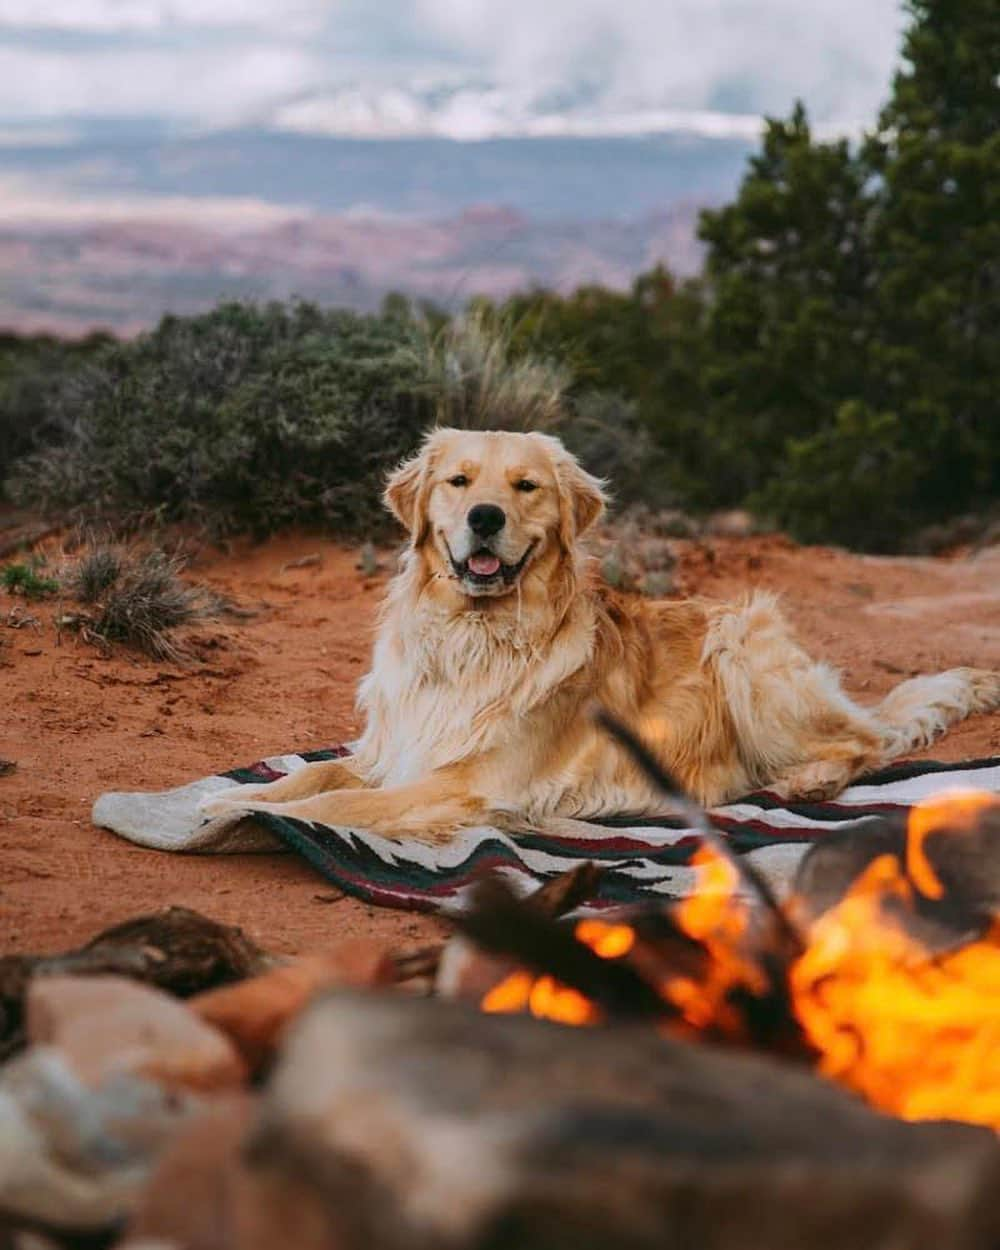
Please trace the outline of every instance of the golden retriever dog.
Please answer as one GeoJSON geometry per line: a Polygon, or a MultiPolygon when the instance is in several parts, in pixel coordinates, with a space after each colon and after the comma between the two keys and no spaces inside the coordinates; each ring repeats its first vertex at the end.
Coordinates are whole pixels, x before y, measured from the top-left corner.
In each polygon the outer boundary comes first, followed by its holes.
{"type": "Polygon", "coordinates": [[[617,594],[598,580],[581,541],[605,510],[604,485],[581,467],[556,438],[543,434],[438,429],[389,479],[384,501],[409,532],[408,552],[381,611],[371,669],[360,685],[358,704],[366,723],[353,758],[311,764],[272,784],[239,786],[204,800],[206,817],[255,810],[441,843],[461,827],[490,824],[513,830],[573,827],[571,822],[622,814],[657,815],[666,807],[624,752],[595,725],[590,710],[597,703],[638,732],[689,793],[710,807],[763,786],[790,799],[828,799],[859,775],[928,742],[961,717],[1000,706],[1000,674],[968,667],[905,681],[872,710],[853,703],[830,668],[811,659],[795,641],[772,596],[758,593],[733,606],[699,601],[651,601],[617,594]]]}

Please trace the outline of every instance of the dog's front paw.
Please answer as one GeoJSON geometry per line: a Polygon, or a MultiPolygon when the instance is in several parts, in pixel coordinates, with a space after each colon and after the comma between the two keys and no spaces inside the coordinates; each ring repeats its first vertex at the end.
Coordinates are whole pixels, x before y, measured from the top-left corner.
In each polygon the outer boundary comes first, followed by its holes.
{"type": "Polygon", "coordinates": [[[790,772],[767,786],[768,791],[788,803],[813,803],[829,801],[834,798],[850,783],[850,772],[841,761],[813,763],[790,772]]]}
{"type": "Polygon", "coordinates": [[[253,792],[259,787],[237,785],[230,788],[212,793],[201,799],[198,805],[198,814],[203,821],[250,811],[253,805],[253,792]]]}

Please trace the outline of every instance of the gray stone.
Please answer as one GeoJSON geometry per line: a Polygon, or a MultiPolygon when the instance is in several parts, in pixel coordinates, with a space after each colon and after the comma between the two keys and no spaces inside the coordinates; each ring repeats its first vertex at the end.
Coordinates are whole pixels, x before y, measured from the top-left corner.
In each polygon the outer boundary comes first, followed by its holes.
{"type": "Polygon", "coordinates": [[[0,1080],[0,1222],[31,1224],[49,1230],[91,1232],[111,1227],[130,1209],[159,1151],[194,1110],[194,1102],[132,1076],[119,1074],[95,1089],[84,1085],[62,1056],[52,1047],[39,1047],[7,1065],[0,1080]]]}
{"type": "Polygon", "coordinates": [[[993,1133],[966,1125],[906,1124],[874,1114],[852,1096],[793,1064],[674,1041],[637,1027],[571,1029],[526,1018],[485,1015],[463,1004],[339,992],[309,1008],[290,1036],[244,1153],[259,1186],[305,1230],[301,1244],[324,1250],[459,1250],[624,1248],[628,1250],[832,1250],[996,1250],[1000,1226],[994,1195],[1000,1179],[1000,1147],[993,1133]]]}

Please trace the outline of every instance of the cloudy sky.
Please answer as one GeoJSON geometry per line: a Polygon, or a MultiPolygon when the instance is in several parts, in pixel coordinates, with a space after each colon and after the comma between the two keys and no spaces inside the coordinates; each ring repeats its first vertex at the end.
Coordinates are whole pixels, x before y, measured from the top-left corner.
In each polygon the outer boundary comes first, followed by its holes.
{"type": "Polygon", "coordinates": [[[798,95],[825,129],[851,129],[870,120],[885,95],[903,22],[897,0],[0,0],[0,127],[40,121],[57,125],[88,117],[157,119],[177,125],[216,126],[255,123],[354,133],[447,133],[463,139],[565,126],[628,128],[690,117],[697,128],[732,125],[766,112],[785,113],[798,95]]]}

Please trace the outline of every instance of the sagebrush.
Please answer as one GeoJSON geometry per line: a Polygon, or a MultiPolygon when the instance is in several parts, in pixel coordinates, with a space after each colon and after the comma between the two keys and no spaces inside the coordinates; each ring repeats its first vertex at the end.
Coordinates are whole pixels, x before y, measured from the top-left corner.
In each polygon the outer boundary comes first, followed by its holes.
{"type": "Polygon", "coordinates": [[[609,456],[633,461],[644,442],[628,403],[595,395],[582,402],[568,396],[569,372],[549,359],[514,352],[506,323],[474,314],[435,332],[422,318],[393,314],[366,316],[296,303],[261,306],[231,303],[198,317],[164,319],[156,330],[131,342],[111,345],[61,380],[48,397],[49,444],[21,458],[6,485],[13,501],[91,518],[196,522],[218,534],[244,532],[260,537],[292,525],[319,527],[340,535],[369,538],[386,532],[391,523],[380,504],[386,473],[415,448],[433,423],[478,427],[557,430],[597,472],[607,472],[609,456]]]}

